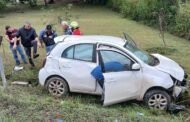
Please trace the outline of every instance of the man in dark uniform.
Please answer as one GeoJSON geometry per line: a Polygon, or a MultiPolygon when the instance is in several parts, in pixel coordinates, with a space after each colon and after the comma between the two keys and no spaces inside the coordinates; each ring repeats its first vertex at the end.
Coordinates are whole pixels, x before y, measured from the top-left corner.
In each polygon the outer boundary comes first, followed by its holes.
{"type": "Polygon", "coordinates": [[[35,67],[35,65],[33,61],[32,56],[31,48],[33,47],[33,58],[36,58],[40,55],[38,54],[37,53],[37,45],[39,44],[40,47],[42,45],[39,43],[38,36],[36,33],[35,29],[30,26],[32,25],[28,22],[25,22],[24,26],[18,30],[17,35],[16,33],[16,37],[15,41],[16,40],[19,38],[21,38],[21,42],[25,50],[26,54],[27,55],[29,59],[29,63],[30,63],[32,67],[35,67]]]}
{"type": "Polygon", "coordinates": [[[47,29],[45,29],[40,32],[39,39],[41,43],[42,46],[44,42],[46,49],[46,53],[49,53],[51,51],[55,44],[54,39],[56,36],[57,38],[57,35],[55,31],[53,30],[51,25],[47,25],[46,28],[47,29]]]}

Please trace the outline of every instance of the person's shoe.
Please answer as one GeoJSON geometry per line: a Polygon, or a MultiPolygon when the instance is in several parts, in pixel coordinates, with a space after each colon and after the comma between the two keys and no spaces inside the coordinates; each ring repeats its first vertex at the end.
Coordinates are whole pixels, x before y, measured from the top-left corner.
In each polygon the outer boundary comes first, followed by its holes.
{"type": "Polygon", "coordinates": [[[19,66],[20,65],[20,61],[17,61],[16,64],[16,66],[19,66]]]}
{"type": "Polygon", "coordinates": [[[33,57],[34,59],[40,56],[38,55],[40,54],[34,54],[33,57]]]}
{"type": "Polygon", "coordinates": [[[23,67],[21,66],[15,66],[14,69],[14,71],[19,71],[23,69],[23,67]]]}
{"type": "Polygon", "coordinates": [[[23,61],[24,64],[28,64],[28,62],[27,61],[23,61]]]}
{"type": "Polygon", "coordinates": [[[30,63],[32,67],[35,67],[35,65],[31,57],[29,60],[29,64],[30,63]]]}

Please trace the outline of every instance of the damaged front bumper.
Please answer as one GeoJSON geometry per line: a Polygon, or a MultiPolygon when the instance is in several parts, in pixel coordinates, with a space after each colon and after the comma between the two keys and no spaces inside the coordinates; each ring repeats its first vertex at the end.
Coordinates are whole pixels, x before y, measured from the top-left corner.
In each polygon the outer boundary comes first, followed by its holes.
{"type": "Polygon", "coordinates": [[[184,105],[176,104],[175,103],[176,101],[181,100],[179,99],[183,97],[183,93],[188,92],[188,84],[190,81],[190,80],[186,80],[185,87],[184,85],[182,86],[176,86],[176,84],[173,88],[173,93],[174,103],[169,104],[171,105],[169,105],[168,112],[173,113],[177,113],[183,110],[185,110],[185,106],[184,105]]]}
{"type": "Polygon", "coordinates": [[[174,86],[173,97],[178,98],[176,97],[181,96],[179,95],[183,93],[186,92],[188,87],[180,86],[174,86]]]}
{"type": "Polygon", "coordinates": [[[183,93],[188,92],[188,86],[190,81],[185,79],[185,80],[182,81],[180,85],[179,84],[175,84],[173,88],[173,97],[177,99],[177,98],[183,94],[183,93]]]}

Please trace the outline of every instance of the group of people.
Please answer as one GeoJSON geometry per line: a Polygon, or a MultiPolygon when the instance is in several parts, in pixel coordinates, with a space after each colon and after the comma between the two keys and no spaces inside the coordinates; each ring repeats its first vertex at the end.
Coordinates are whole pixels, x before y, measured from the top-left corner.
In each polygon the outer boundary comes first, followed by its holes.
{"type": "MultiPolygon", "coordinates": [[[[32,67],[35,67],[33,60],[34,59],[40,56],[39,55],[37,52],[38,46],[43,48],[45,44],[46,52],[46,53],[50,52],[54,46],[55,45],[54,38],[58,36],[57,35],[56,31],[53,30],[51,25],[46,25],[45,29],[42,30],[39,35],[37,34],[35,29],[32,27],[30,22],[25,22],[24,26],[19,29],[14,28],[9,25],[8,24],[5,28],[5,37],[8,42],[9,42],[10,46],[9,46],[14,58],[17,68],[20,64],[20,61],[18,57],[17,53],[19,53],[24,64],[26,64],[28,63],[26,58],[25,55],[26,53],[28,60],[32,67]],[[25,54],[24,53],[22,49],[22,45],[24,47],[25,53],[25,54]],[[33,49],[33,54],[32,51],[32,47],[33,49]]],[[[78,22],[74,21],[69,24],[67,21],[62,21],[61,24],[62,27],[64,32],[62,33],[65,35],[82,35],[82,33],[80,30],[78,22]]]]}

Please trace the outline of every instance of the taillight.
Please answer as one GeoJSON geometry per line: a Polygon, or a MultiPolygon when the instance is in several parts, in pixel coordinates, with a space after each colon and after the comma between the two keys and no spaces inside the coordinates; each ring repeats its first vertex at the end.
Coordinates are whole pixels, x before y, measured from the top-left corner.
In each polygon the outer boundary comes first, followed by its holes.
{"type": "Polygon", "coordinates": [[[43,61],[43,63],[42,67],[44,67],[46,63],[46,59],[47,59],[46,57],[43,61]]]}

